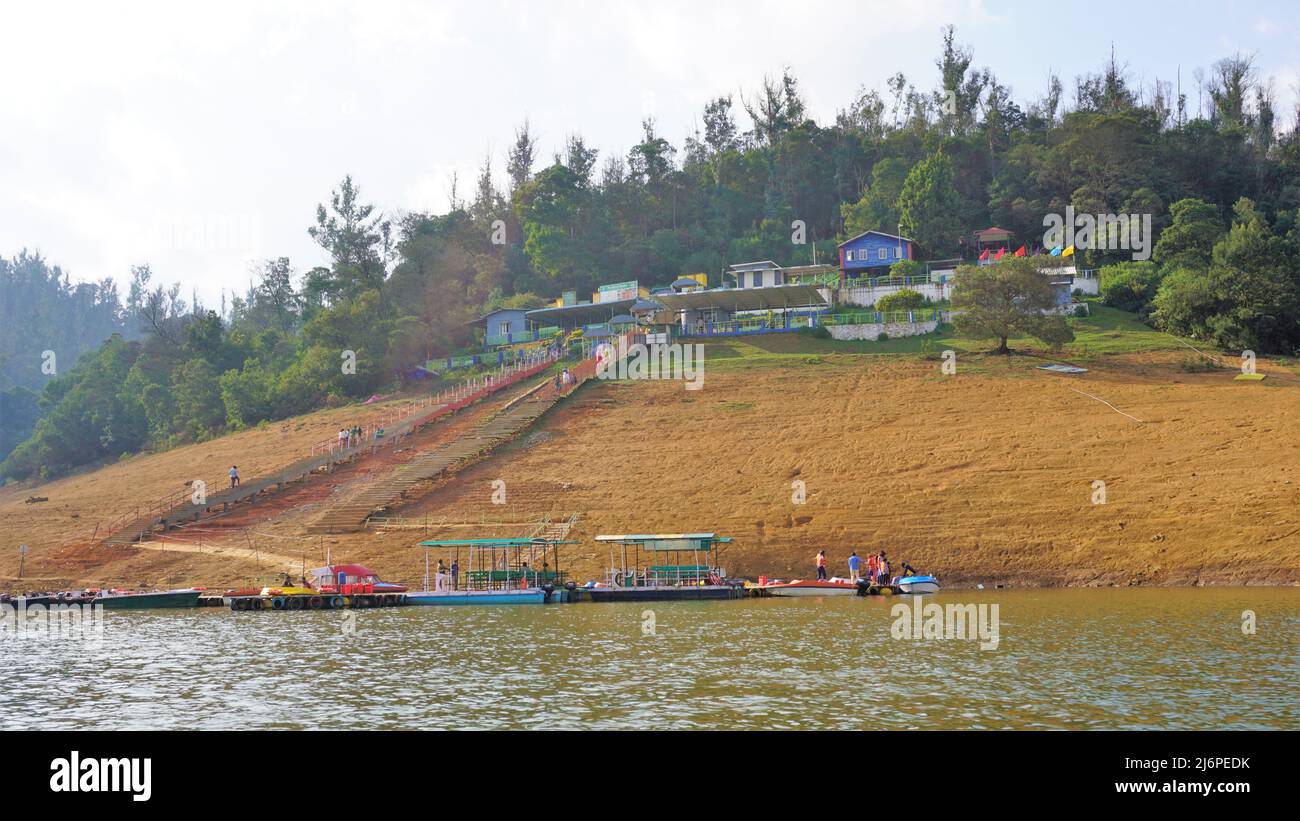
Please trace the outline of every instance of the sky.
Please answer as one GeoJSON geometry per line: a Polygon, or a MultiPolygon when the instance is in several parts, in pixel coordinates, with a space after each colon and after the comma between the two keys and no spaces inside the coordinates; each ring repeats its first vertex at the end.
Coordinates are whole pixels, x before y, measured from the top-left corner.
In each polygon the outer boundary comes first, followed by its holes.
{"type": "Polygon", "coordinates": [[[710,97],[733,93],[741,128],[749,127],[738,98],[753,94],[766,74],[795,73],[814,119],[828,124],[862,86],[885,92],[885,78],[900,70],[921,90],[937,87],[941,27],[951,22],[979,68],[987,65],[1023,104],[1043,95],[1049,71],[1059,74],[1070,96],[1073,76],[1100,69],[1112,49],[1135,85],[1180,78],[1193,113],[1198,103],[1193,72],[1235,52],[1254,53],[1260,76],[1272,79],[1283,125],[1293,125],[1300,75],[1300,8],[1289,2],[996,2],[992,0],[818,0],[531,2],[368,2],[73,3],[0,1],[0,257],[36,249],[80,282],[112,276],[125,285],[131,264],[150,263],[157,281],[176,282],[214,308],[222,291],[243,293],[259,260],[288,255],[300,273],[326,260],[307,234],[317,206],[347,173],[384,212],[446,212],[454,173],[463,199],[470,197],[479,166],[490,157],[498,183],[504,180],[504,153],[525,117],[541,140],[540,168],[573,132],[606,155],[627,155],[648,115],[679,151],[710,97]]]}

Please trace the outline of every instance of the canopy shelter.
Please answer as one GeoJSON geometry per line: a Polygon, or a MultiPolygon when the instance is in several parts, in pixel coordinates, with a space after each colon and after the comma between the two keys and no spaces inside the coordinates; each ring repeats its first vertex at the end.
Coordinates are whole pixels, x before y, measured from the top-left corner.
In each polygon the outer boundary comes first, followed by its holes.
{"type": "Polygon", "coordinates": [[[453,561],[459,565],[460,577],[457,581],[459,587],[468,590],[504,590],[562,584],[566,574],[559,569],[558,545],[577,542],[536,537],[488,538],[422,541],[418,545],[425,548],[425,589],[428,590],[429,562],[429,549],[451,550],[453,561]],[[462,554],[466,561],[460,561],[462,554]]]}
{"type": "Polygon", "coordinates": [[[714,533],[677,533],[673,534],[637,534],[597,535],[596,541],[618,546],[617,555],[611,549],[610,566],[610,581],[615,587],[720,584],[723,573],[720,567],[718,545],[732,542],[730,537],[719,536],[714,533]],[[650,564],[642,565],[642,551],[647,553],[646,560],[650,564]]]}
{"type": "Polygon", "coordinates": [[[815,314],[827,308],[829,303],[817,286],[810,284],[792,284],[747,288],[725,288],[658,294],[655,298],[685,334],[693,335],[713,335],[741,329],[737,321],[751,319],[753,314],[768,313],[768,318],[761,323],[765,327],[788,326],[799,312],[815,314]],[[748,313],[750,317],[739,316],[748,313]]]}
{"type": "Polygon", "coordinates": [[[738,289],[734,288],[712,289],[672,294],[659,294],[654,297],[665,309],[673,311],[715,309],[729,313],[748,311],[781,310],[804,308],[820,308],[829,306],[827,300],[818,288],[812,285],[781,285],[767,287],[738,289]]]}
{"type": "Polygon", "coordinates": [[[336,584],[340,576],[353,582],[378,581],[378,575],[372,570],[367,567],[357,564],[337,564],[313,569],[309,571],[318,584],[336,584]]]}
{"type": "Polygon", "coordinates": [[[636,298],[606,302],[594,303],[583,303],[572,305],[535,309],[526,312],[525,317],[536,326],[556,326],[567,329],[571,329],[592,324],[605,323],[618,315],[627,313],[637,301],[636,298]]]}

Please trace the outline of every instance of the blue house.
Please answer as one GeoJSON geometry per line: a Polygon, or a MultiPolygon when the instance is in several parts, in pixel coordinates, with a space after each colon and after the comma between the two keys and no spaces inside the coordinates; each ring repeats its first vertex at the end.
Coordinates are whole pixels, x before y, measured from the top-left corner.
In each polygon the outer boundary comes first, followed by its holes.
{"type": "Polygon", "coordinates": [[[839,265],[842,275],[846,278],[863,273],[882,275],[889,266],[903,259],[914,260],[914,245],[910,239],[877,231],[869,230],[849,239],[839,245],[839,265]]]}
{"type": "Polygon", "coordinates": [[[518,341],[527,341],[525,337],[531,338],[526,317],[526,309],[498,309],[484,315],[471,323],[484,328],[485,344],[489,345],[506,344],[518,341]]]}

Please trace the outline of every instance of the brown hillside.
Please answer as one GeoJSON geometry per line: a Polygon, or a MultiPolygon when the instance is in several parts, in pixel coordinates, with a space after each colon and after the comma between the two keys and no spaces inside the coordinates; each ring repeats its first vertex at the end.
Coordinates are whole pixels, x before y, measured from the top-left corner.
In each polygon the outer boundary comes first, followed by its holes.
{"type": "MultiPolygon", "coordinates": [[[[1300,582],[1300,380],[1284,374],[1258,383],[1235,382],[1232,370],[1193,375],[1178,369],[1178,354],[1137,354],[1101,358],[1086,376],[1059,376],[1031,369],[1035,360],[963,357],[958,376],[942,377],[937,362],[920,358],[831,354],[758,367],[714,361],[700,392],[673,382],[592,383],[551,412],[533,434],[433,489],[395,514],[430,523],[429,534],[461,538],[480,534],[523,535],[545,514],[580,513],[568,555],[580,581],[598,576],[607,555],[590,541],[598,533],[712,530],[735,537],[723,560],[733,575],[805,576],[818,549],[825,548],[838,569],[850,551],[880,550],[957,584],[1275,584],[1300,582]],[[507,505],[491,504],[492,479],[506,481],[507,505]],[[1095,479],[1106,482],[1106,504],[1091,504],[1095,479]],[[807,483],[806,503],[791,502],[795,480],[807,483]]],[[[176,536],[188,540],[48,561],[45,577],[76,582],[118,576],[129,582],[221,584],[331,556],[370,563],[388,578],[419,581],[423,531],[396,530],[327,537],[307,536],[305,526],[340,488],[307,492],[293,505],[250,509],[220,528],[176,536]]],[[[133,470],[139,459],[73,480],[127,495],[153,471],[133,470]]],[[[0,503],[5,519],[0,574],[14,573],[12,511],[30,515],[16,498],[0,503]]],[[[76,485],[77,495],[46,493],[85,520],[104,504],[76,485]]],[[[222,440],[206,445],[216,465],[239,452],[251,465],[261,449],[222,440]]],[[[66,537],[49,521],[42,531],[51,542],[66,537]]]]}

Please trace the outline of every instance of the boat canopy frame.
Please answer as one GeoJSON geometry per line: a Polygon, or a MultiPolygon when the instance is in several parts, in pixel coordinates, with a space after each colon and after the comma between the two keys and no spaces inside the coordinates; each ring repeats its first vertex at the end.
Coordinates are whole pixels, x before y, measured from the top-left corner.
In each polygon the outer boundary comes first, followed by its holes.
{"type": "Polygon", "coordinates": [[[505,538],[482,538],[420,541],[417,546],[425,548],[425,589],[429,591],[429,552],[434,549],[451,550],[458,564],[461,549],[467,550],[468,567],[461,571],[461,579],[457,579],[457,588],[463,590],[512,590],[526,587],[539,588],[545,585],[561,585],[566,580],[567,572],[561,569],[558,546],[578,543],[574,541],[533,537],[509,537],[505,538]]]}
{"type": "Polygon", "coordinates": [[[611,546],[609,566],[606,573],[608,583],[616,587],[655,587],[715,584],[722,583],[722,574],[719,545],[730,543],[733,539],[711,532],[700,533],[597,535],[594,540],[619,546],[616,564],[614,551],[611,546]],[[643,566],[641,553],[643,549],[652,561],[657,559],[660,563],[643,566]],[[692,554],[691,563],[683,561],[685,554],[692,554]],[[633,554],[629,562],[629,547],[633,554]]]}

